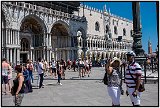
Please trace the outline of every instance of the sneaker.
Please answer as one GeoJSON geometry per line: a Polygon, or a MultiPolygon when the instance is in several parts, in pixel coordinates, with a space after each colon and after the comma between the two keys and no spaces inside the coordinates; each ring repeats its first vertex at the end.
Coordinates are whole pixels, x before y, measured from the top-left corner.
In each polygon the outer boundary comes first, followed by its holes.
{"type": "Polygon", "coordinates": [[[58,85],[62,85],[62,83],[57,82],[58,85]]]}

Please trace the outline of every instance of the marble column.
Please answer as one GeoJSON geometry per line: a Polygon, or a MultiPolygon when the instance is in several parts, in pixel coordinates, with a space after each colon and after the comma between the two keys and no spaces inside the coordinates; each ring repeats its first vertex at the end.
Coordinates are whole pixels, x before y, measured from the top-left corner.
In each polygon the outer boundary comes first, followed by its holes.
{"type": "Polygon", "coordinates": [[[9,61],[9,49],[5,49],[7,50],[6,57],[7,61],[9,61]]]}
{"type": "Polygon", "coordinates": [[[16,45],[18,45],[18,31],[16,29],[16,33],[15,35],[16,37],[15,36],[16,40],[16,45]]]}
{"type": "Polygon", "coordinates": [[[50,33],[48,34],[49,40],[49,46],[51,46],[51,34],[50,33]]]}
{"type": "Polygon", "coordinates": [[[15,38],[15,30],[12,30],[12,44],[14,44],[15,38]]]}
{"type": "Polygon", "coordinates": [[[46,37],[46,46],[49,46],[49,35],[48,37],[49,34],[47,32],[46,37]]]}
{"type": "Polygon", "coordinates": [[[8,29],[7,28],[5,29],[6,35],[5,33],[6,39],[6,44],[8,44],[8,29]]]}
{"type": "MultiPolygon", "coordinates": [[[[1,40],[2,44],[1,44],[3,48],[4,46],[4,28],[2,28],[2,34],[1,38],[2,36],[1,40]]],[[[3,52],[4,52],[4,51],[3,50],[3,52]]],[[[3,53],[2,54],[3,56],[3,53]]]]}
{"type": "Polygon", "coordinates": [[[14,43],[12,44],[16,44],[16,30],[14,30],[14,38],[13,36],[14,40],[14,43]]]}
{"type": "Polygon", "coordinates": [[[49,50],[49,61],[51,61],[51,50],[49,50]]]}
{"type": "Polygon", "coordinates": [[[8,44],[10,44],[10,40],[11,34],[10,29],[8,29],[8,44]]]}
{"type": "Polygon", "coordinates": [[[11,38],[10,43],[13,44],[13,30],[11,28],[11,38]]]}
{"type": "Polygon", "coordinates": [[[30,50],[30,59],[33,60],[32,55],[33,50],[30,50]]]}
{"type": "Polygon", "coordinates": [[[35,54],[35,50],[33,48],[32,53],[32,60],[35,61],[35,56],[34,58],[35,54]]]}
{"type": "Polygon", "coordinates": [[[20,63],[20,49],[17,49],[17,63],[20,63]]]}
{"type": "Polygon", "coordinates": [[[10,49],[10,60],[11,64],[13,62],[12,59],[12,55],[13,57],[12,53],[12,49],[10,49]]]}
{"type": "Polygon", "coordinates": [[[16,48],[14,48],[14,58],[13,62],[15,65],[16,61],[16,48]]]}
{"type": "Polygon", "coordinates": [[[20,41],[19,34],[19,29],[17,32],[17,41],[18,43],[16,44],[20,45],[20,41]]]}

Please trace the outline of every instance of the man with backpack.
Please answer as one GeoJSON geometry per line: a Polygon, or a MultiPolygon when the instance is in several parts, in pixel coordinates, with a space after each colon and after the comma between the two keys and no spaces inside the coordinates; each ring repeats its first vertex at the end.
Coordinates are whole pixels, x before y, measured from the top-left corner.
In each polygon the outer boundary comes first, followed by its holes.
{"type": "Polygon", "coordinates": [[[132,51],[131,51],[127,53],[127,58],[128,64],[127,69],[125,73],[125,81],[127,89],[126,93],[127,97],[129,94],[132,103],[134,107],[135,106],[140,106],[140,101],[141,91],[139,90],[141,82],[142,70],[139,64],[135,62],[134,57],[135,57],[135,53],[132,51]]]}

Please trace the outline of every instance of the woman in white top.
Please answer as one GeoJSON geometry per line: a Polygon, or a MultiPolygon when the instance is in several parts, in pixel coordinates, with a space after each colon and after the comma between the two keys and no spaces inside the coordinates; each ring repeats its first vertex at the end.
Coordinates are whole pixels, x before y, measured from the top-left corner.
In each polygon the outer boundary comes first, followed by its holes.
{"type": "Polygon", "coordinates": [[[107,74],[108,83],[107,87],[110,98],[111,96],[112,102],[112,106],[120,106],[120,102],[121,88],[121,74],[119,70],[121,64],[121,60],[116,57],[114,57],[112,61],[113,62],[108,62],[107,66],[106,64],[107,74]]]}

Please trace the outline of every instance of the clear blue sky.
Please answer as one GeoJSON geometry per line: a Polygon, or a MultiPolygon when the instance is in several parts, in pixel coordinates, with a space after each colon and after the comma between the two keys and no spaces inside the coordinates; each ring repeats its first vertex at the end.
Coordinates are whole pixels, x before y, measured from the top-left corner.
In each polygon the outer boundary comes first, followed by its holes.
{"type": "MultiPolygon", "coordinates": [[[[140,2],[140,13],[141,17],[142,31],[142,48],[146,51],[144,52],[148,54],[148,44],[149,36],[152,44],[152,51],[155,51],[157,47],[158,41],[157,30],[156,7],[156,2],[140,2]]],[[[103,7],[106,3],[107,11],[110,7],[110,12],[113,14],[126,18],[132,20],[132,3],[130,2],[84,2],[84,4],[90,6],[90,7],[94,7],[98,9],[103,10],[103,7]]]]}

